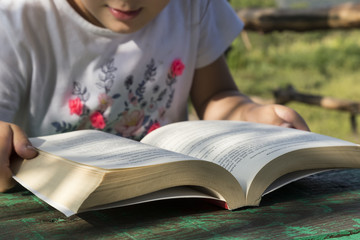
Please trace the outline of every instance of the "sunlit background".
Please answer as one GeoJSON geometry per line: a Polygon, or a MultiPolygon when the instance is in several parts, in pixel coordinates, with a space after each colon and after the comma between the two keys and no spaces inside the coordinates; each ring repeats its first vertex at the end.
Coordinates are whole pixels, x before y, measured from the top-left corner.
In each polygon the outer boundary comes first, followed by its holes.
{"type": "MultiPolygon", "coordinates": [[[[245,45],[243,36],[238,36],[228,57],[228,63],[240,90],[248,95],[260,97],[264,99],[273,99],[273,90],[285,87],[289,84],[293,85],[298,92],[356,101],[360,102],[360,30],[328,30],[305,32],[282,31],[265,34],[249,31],[245,31],[250,44],[245,45]]],[[[287,104],[297,110],[307,121],[312,131],[360,143],[360,129],[356,135],[351,130],[350,113],[326,109],[301,103],[294,103],[287,104]]],[[[271,7],[307,8],[321,7],[344,2],[340,0],[312,0],[231,0],[230,2],[235,9],[254,7],[266,8],[271,7]]],[[[359,117],[355,117],[360,124],[359,117]]]]}

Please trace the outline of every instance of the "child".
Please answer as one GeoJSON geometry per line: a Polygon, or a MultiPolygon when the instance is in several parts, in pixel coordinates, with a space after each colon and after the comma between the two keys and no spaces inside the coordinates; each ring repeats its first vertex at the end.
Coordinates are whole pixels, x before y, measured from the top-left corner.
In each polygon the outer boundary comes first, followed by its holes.
{"type": "Polygon", "coordinates": [[[31,146],[26,136],[38,136],[89,128],[99,129],[125,137],[139,139],[154,129],[169,123],[186,120],[188,99],[190,97],[200,119],[222,119],[252,121],[308,130],[306,124],[298,114],[285,106],[275,105],[260,105],[253,103],[250,99],[238,92],[222,55],[225,50],[242,29],[242,24],[225,0],[35,0],[1,0],[0,7],[0,191],[5,191],[15,184],[11,181],[10,156],[14,153],[23,158],[33,158],[37,153],[31,146]]]}

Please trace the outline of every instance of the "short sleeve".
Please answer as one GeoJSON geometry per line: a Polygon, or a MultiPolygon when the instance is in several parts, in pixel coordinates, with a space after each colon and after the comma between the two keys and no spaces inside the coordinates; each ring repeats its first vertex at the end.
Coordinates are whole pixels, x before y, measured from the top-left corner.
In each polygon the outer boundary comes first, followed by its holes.
{"type": "Polygon", "coordinates": [[[213,62],[224,53],[225,50],[229,47],[232,42],[240,33],[243,28],[243,24],[242,22],[228,2],[225,0],[209,0],[202,18],[200,25],[200,38],[196,67],[197,68],[205,67],[206,66],[213,62]]]}

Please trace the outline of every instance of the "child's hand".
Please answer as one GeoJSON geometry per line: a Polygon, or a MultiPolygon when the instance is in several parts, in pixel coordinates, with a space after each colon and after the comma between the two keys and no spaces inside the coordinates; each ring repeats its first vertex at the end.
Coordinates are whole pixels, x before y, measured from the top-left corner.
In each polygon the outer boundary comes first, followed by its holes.
{"type": "Polygon", "coordinates": [[[255,104],[247,110],[245,118],[248,121],[276,125],[286,127],[309,131],[309,129],[306,123],[302,117],[296,112],[292,109],[288,107],[281,105],[274,104],[268,105],[261,105],[255,104]]]}
{"type": "Polygon", "coordinates": [[[300,115],[290,108],[280,105],[273,104],[269,105],[260,105],[255,103],[248,97],[239,92],[236,85],[233,80],[224,57],[220,57],[219,59],[205,67],[196,70],[191,91],[191,99],[194,107],[200,119],[207,120],[235,120],[248,121],[269,124],[305,130],[310,130],[300,115]]]}
{"type": "Polygon", "coordinates": [[[5,122],[0,121],[0,192],[4,192],[14,186],[15,182],[12,178],[12,172],[10,168],[10,159],[12,154],[16,154],[22,158],[29,159],[34,158],[37,154],[37,152],[32,146],[24,132],[16,125],[5,122]]]}

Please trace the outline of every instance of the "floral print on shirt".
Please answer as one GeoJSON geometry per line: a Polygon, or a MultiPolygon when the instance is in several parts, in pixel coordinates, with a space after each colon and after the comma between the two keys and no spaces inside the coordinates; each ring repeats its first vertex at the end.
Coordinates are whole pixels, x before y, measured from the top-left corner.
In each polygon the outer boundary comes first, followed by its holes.
{"type": "Polygon", "coordinates": [[[181,59],[175,59],[170,66],[167,74],[165,87],[156,83],[157,68],[154,58],[147,64],[143,79],[139,82],[134,81],[134,75],[129,75],[123,83],[126,90],[126,94],[112,93],[114,83],[117,69],[114,65],[114,59],[112,59],[101,67],[101,73],[97,79],[96,86],[102,92],[96,96],[99,104],[91,110],[87,103],[92,96],[87,87],[78,82],[74,82],[71,99],[68,100],[69,115],[76,115],[79,119],[74,123],[63,122],[56,121],[52,123],[57,133],[84,129],[99,129],[125,137],[139,140],[150,132],[161,126],[163,116],[167,110],[171,107],[175,92],[174,84],[176,83],[178,77],[182,75],[185,67],[181,59]],[[112,112],[112,107],[115,101],[123,104],[123,110],[120,110],[116,117],[109,117],[112,112]],[[144,93],[151,93],[149,96],[144,93]]]}

